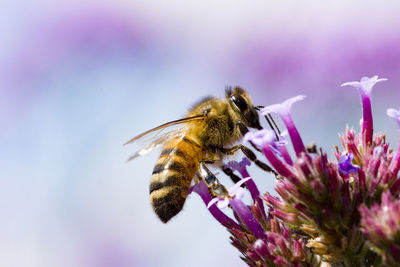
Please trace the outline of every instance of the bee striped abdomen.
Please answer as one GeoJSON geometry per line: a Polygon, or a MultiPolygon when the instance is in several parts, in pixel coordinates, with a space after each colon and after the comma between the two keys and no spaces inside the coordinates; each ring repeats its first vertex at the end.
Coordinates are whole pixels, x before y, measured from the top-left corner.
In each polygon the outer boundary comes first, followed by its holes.
{"type": "Polygon", "coordinates": [[[150,183],[150,197],[151,203],[155,212],[161,220],[165,223],[182,210],[184,203],[186,199],[191,182],[198,168],[199,163],[199,158],[201,154],[201,149],[192,139],[184,137],[183,139],[177,138],[166,143],[158,160],[154,168],[150,183]]]}

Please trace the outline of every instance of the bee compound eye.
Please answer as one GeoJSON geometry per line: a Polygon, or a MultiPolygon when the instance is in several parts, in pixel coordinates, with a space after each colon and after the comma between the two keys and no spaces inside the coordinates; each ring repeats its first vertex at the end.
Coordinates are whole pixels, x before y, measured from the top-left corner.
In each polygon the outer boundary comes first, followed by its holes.
{"type": "Polygon", "coordinates": [[[236,95],[232,95],[230,98],[233,102],[239,109],[239,110],[243,111],[247,109],[247,104],[243,97],[236,95]]]}

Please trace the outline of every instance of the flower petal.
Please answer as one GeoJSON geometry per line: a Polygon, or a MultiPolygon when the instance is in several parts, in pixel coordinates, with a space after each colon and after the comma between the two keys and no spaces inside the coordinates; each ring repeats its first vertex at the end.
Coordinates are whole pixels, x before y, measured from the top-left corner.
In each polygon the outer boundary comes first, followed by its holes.
{"type": "Polygon", "coordinates": [[[242,179],[230,188],[228,190],[230,196],[236,198],[241,198],[243,195],[243,192],[241,190],[241,185],[251,179],[249,176],[248,178],[246,178],[242,179]],[[240,195],[241,193],[242,195],[240,195]]]}
{"type": "Polygon", "coordinates": [[[378,76],[376,75],[370,78],[365,76],[361,78],[360,82],[355,81],[343,83],[341,86],[352,86],[358,89],[361,93],[365,93],[366,95],[370,96],[372,89],[376,83],[383,81],[385,81],[388,79],[384,78],[378,79],[378,76]]]}
{"type": "Polygon", "coordinates": [[[238,172],[242,173],[246,170],[246,166],[250,166],[251,164],[251,162],[247,159],[249,158],[243,157],[241,161],[240,162],[234,161],[236,160],[230,161],[225,165],[225,166],[233,170],[240,171],[238,172]]]}
{"type": "Polygon", "coordinates": [[[244,142],[249,141],[250,141],[256,146],[261,149],[268,145],[272,145],[276,139],[275,134],[272,130],[266,129],[262,129],[262,130],[251,132],[246,133],[243,139],[244,142]]]}
{"type": "Polygon", "coordinates": [[[352,162],[354,156],[350,153],[342,155],[341,156],[339,159],[338,166],[339,164],[339,171],[344,174],[346,175],[351,173],[355,173],[358,172],[359,168],[359,166],[353,165],[352,162]]]}
{"type": "Polygon", "coordinates": [[[270,113],[286,114],[290,113],[291,106],[296,102],[297,102],[304,99],[307,96],[303,95],[299,95],[288,99],[282,103],[280,104],[276,104],[264,107],[261,111],[260,110],[261,114],[266,115],[270,113]]]}
{"type": "Polygon", "coordinates": [[[217,202],[217,207],[221,209],[228,207],[229,203],[229,199],[227,198],[222,200],[221,200],[217,202]]]}
{"type": "Polygon", "coordinates": [[[261,110],[261,113],[264,115],[271,113],[271,112],[278,113],[281,118],[285,124],[292,142],[292,144],[297,156],[300,156],[302,152],[307,152],[301,138],[300,134],[295,126],[290,113],[291,106],[296,102],[304,99],[306,97],[303,95],[299,95],[288,99],[282,103],[269,106],[266,107],[261,110]]]}
{"type": "Polygon", "coordinates": [[[398,121],[399,125],[400,123],[400,109],[398,110],[392,108],[388,108],[390,109],[387,109],[387,115],[392,118],[393,118],[398,121]]]}
{"type": "Polygon", "coordinates": [[[207,208],[209,209],[211,206],[220,201],[220,198],[216,197],[214,198],[208,203],[207,208]]]}

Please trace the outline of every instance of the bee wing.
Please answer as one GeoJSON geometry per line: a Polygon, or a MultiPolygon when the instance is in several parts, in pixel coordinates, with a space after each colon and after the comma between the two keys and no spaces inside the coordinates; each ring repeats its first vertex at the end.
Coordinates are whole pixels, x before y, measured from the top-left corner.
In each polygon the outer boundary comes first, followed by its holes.
{"type": "Polygon", "coordinates": [[[157,137],[157,135],[152,137],[149,142],[134,154],[127,159],[127,161],[130,161],[138,157],[146,154],[152,151],[160,146],[164,143],[169,139],[173,137],[183,135],[184,133],[183,128],[181,129],[176,130],[160,135],[162,136],[157,137]]]}
{"type": "Polygon", "coordinates": [[[134,137],[125,143],[123,144],[125,145],[140,141],[152,134],[154,135],[147,139],[147,144],[143,146],[140,150],[128,158],[127,162],[128,161],[132,160],[139,156],[144,155],[155,149],[164,143],[169,139],[173,137],[179,137],[184,135],[184,129],[187,127],[182,127],[176,130],[173,130],[166,133],[160,133],[167,128],[175,125],[182,124],[190,122],[199,121],[204,119],[204,115],[199,115],[197,116],[189,117],[169,122],[156,127],[134,137]]]}
{"type": "Polygon", "coordinates": [[[168,122],[149,130],[130,139],[130,140],[123,144],[124,145],[130,144],[153,132],[155,132],[174,125],[190,122],[195,121],[200,121],[204,119],[204,115],[196,115],[198,116],[189,117],[172,121],[168,122]]]}

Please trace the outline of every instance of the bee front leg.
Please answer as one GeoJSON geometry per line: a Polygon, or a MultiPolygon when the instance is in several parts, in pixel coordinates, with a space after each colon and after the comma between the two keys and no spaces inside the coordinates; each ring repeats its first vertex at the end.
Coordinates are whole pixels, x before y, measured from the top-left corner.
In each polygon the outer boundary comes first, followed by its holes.
{"type": "Polygon", "coordinates": [[[227,191],[226,187],[221,184],[214,174],[210,171],[206,165],[206,162],[202,161],[200,163],[200,168],[199,173],[201,177],[206,183],[208,186],[210,192],[213,197],[228,198],[229,196],[228,189],[227,191]]]}

